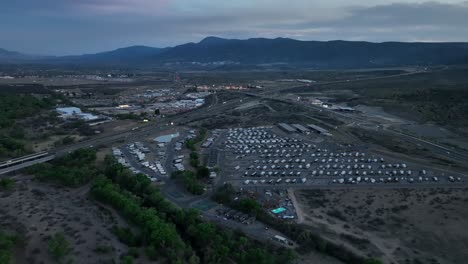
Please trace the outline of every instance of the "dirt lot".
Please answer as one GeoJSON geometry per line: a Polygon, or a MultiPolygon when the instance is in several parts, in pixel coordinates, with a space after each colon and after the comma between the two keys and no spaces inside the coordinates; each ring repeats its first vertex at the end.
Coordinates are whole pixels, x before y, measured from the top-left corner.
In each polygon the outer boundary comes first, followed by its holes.
{"type": "Polygon", "coordinates": [[[119,242],[109,229],[116,224],[122,226],[126,225],[114,211],[103,207],[99,207],[93,202],[87,199],[88,186],[77,189],[71,189],[59,188],[43,183],[24,181],[16,184],[15,189],[9,192],[0,192],[0,223],[3,230],[17,230],[23,235],[25,243],[15,255],[15,263],[21,264],[48,263],[55,263],[48,252],[48,242],[50,237],[57,232],[63,232],[73,251],[70,256],[74,263],[84,263],[88,264],[95,263],[118,263],[120,255],[127,253],[128,247],[119,242]],[[101,246],[109,247],[109,252],[99,253],[94,251],[101,246]]]}
{"type": "Polygon", "coordinates": [[[386,263],[425,263],[458,264],[465,263],[468,258],[468,230],[466,226],[468,215],[468,189],[452,189],[412,190],[407,189],[393,190],[377,190],[336,190],[332,191],[304,190],[295,192],[299,209],[298,213],[303,214],[299,218],[302,223],[312,227],[329,239],[342,243],[365,255],[378,257],[386,263]]]}

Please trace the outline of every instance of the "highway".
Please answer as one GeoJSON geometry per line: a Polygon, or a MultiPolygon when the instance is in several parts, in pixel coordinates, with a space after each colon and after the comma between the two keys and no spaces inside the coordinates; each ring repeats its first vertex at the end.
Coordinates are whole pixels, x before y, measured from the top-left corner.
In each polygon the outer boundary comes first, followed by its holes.
{"type": "Polygon", "coordinates": [[[55,157],[55,155],[49,155],[42,158],[29,161],[26,161],[18,165],[0,169],[0,175],[2,175],[21,169],[37,164],[45,162],[47,162],[54,159],[55,157]]]}

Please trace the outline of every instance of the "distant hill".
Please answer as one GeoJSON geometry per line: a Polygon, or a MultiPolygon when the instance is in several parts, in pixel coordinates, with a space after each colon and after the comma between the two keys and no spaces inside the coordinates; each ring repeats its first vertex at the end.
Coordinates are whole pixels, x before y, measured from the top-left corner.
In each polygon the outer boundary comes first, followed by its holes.
{"type": "Polygon", "coordinates": [[[21,53],[13,51],[10,51],[3,49],[0,48],[0,64],[3,63],[3,64],[12,63],[10,64],[22,63],[41,62],[49,59],[53,57],[49,56],[33,55],[30,55],[21,53]]]}
{"type": "Polygon", "coordinates": [[[122,48],[111,51],[93,54],[89,54],[74,56],[69,56],[57,57],[49,61],[56,63],[61,63],[59,62],[67,63],[90,64],[119,64],[138,65],[151,63],[157,55],[166,50],[167,49],[156,48],[144,46],[132,46],[130,47],[122,48]]]}
{"type": "Polygon", "coordinates": [[[0,50],[0,62],[23,62],[76,64],[87,65],[163,66],[192,67],[200,67],[219,68],[223,69],[249,67],[256,65],[263,67],[288,67],[343,68],[378,67],[410,65],[463,64],[468,62],[468,43],[414,43],[392,42],[377,43],[348,41],[302,41],[284,38],[269,39],[261,38],[255,38],[243,40],[208,37],[197,43],[189,43],[169,48],[162,49],[143,46],[134,46],[101,53],[75,56],[49,57],[32,57],[18,53],[0,50]]]}
{"type": "Polygon", "coordinates": [[[387,66],[414,64],[430,65],[432,64],[451,63],[464,56],[468,56],[468,43],[406,43],[396,42],[374,43],[367,42],[333,41],[322,42],[318,41],[301,41],[283,38],[271,39],[260,38],[244,40],[229,40],[214,38],[208,38],[198,43],[191,43],[178,46],[168,50],[159,56],[160,61],[174,61],[184,62],[195,61],[199,62],[222,61],[233,61],[248,64],[282,63],[289,64],[302,64],[324,68],[335,67],[354,67],[387,66]]]}
{"type": "Polygon", "coordinates": [[[10,51],[3,49],[0,48],[0,63],[11,63],[15,62],[29,59],[30,58],[26,55],[16,52],[10,51]]]}

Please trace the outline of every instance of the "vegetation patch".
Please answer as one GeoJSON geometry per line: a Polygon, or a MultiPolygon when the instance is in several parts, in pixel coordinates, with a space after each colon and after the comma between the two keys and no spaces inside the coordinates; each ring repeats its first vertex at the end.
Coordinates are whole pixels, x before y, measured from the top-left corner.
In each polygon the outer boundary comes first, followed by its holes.
{"type": "Polygon", "coordinates": [[[97,175],[97,169],[95,164],[96,158],[96,151],[93,149],[80,149],[61,158],[54,160],[50,163],[41,163],[26,169],[27,172],[36,175],[37,178],[41,180],[48,180],[56,182],[66,186],[75,187],[87,183],[97,175]]]}

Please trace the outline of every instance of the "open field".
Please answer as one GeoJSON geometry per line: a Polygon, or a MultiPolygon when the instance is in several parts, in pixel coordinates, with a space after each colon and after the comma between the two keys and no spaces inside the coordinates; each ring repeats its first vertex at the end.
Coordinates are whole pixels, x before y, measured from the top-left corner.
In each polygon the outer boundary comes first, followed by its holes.
{"type": "Polygon", "coordinates": [[[465,226],[468,215],[468,189],[428,189],[424,190],[338,190],[295,191],[303,224],[309,225],[330,239],[346,245],[363,254],[378,254],[385,263],[430,263],[453,264],[465,263],[468,256],[466,251],[468,236],[465,226]]]}
{"type": "Polygon", "coordinates": [[[128,247],[117,240],[110,230],[113,225],[126,225],[124,221],[112,210],[97,205],[88,199],[88,185],[78,189],[56,188],[58,187],[50,185],[27,180],[17,184],[14,190],[7,192],[1,192],[0,207],[0,220],[2,229],[17,230],[24,239],[25,245],[13,256],[17,264],[51,263],[54,261],[48,251],[48,242],[53,235],[58,232],[63,232],[72,249],[69,257],[76,263],[110,263],[119,260],[121,254],[126,254],[128,247]],[[106,248],[106,252],[99,252],[99,248],[106,248]]]}
{"type": "Polygon", "coordinates": [[[378,106],[382,107],[386,111],[402,117],[421,122],[435,122],[462,131],[464,127],[468,126],[466,98],[467,94],[466,87],[468,80],[466,73],[466,67],[450,67],[412,75],[408,75],[398,78],[376,79],[351,82],[346,82],[303,87],[286,90],[283,92],[305,95],[312,93],[317,93],[332,97],[330,102],[345,103],[351,106],[363,105],[378,106]],[[356,93],[350,97],[349,91],[356,93]],[[333,95],[331,91],[336,91],[333,95]],[[339,91],[348,91],[342,93],[339,91]]]}

